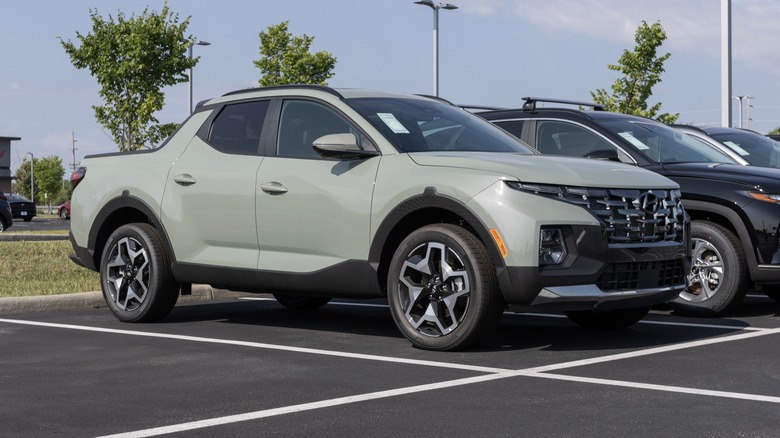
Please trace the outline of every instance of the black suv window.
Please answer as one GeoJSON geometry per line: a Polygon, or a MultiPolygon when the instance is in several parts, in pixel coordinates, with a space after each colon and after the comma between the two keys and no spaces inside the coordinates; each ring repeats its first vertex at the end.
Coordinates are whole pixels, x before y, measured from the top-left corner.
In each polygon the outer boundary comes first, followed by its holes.
{"type": "Polygon", "coordinates": [[[597,134],[581,126],[566,122],[541,120],[537,122],[536,139],[536,148],[544,154],[561,155],[582,157],[586,157],[597,151],[616,151],[616,147],[612,144],[597,134]]]}
{"type": "Polygon", "coordinates": [[[278,156],[291,157],[320,158],[319,154],[313,149],[313,142],[320,137],[329,134],[352,133],[359,139],[360,135],[343,117],[331,109],[321,104],[309,101],[299,100],[285,100],[282,107],[277,142],[277,152],[278,156]]]}
{"type": "Polygon", "coordinates": [[[222,110],[213,123],[208,140],[215,149],[228,154],[257,155],[265,117],[270,101],[256,101],[251,102],[228,105],[222,110]]]}

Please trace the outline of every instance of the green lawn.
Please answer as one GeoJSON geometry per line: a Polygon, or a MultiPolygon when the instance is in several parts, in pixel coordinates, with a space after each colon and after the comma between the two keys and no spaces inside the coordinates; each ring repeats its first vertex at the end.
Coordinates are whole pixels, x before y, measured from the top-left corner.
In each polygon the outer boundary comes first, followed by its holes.
{"type": "Polygon", "coordinates": [[[70,242],[66,240],[37,242],[29,241],[0,241],[0,297],[12,297],[60,294],[100,290],[99,274],[78,266],[69,259],[69,254],[73,251],[70,242]]]}

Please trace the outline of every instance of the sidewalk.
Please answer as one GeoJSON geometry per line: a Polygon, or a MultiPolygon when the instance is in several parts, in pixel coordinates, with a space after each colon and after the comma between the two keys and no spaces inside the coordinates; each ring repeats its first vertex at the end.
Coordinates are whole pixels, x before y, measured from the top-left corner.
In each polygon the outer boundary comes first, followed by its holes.
{"type": "MultiPolygon", "coordinates": [[[[62,310],[68,310],[107,307],[101,292],[97,291],[58,295],[0,298],[0,314],[8,314],[29,313],[62,310]]],[[[230,299],[256,295],[219,289],[215,289],[208,285],[193,285],[192,294],[187,296],[180,296],[177,303],[209,301],[230,299]]]]}

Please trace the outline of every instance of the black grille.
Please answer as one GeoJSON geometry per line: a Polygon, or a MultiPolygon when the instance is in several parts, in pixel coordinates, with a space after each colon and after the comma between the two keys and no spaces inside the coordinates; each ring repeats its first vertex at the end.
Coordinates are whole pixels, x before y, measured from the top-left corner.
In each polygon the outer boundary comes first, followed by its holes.
{"type": "Polygon", "coordinates": [[[517,185],[521,190],[530,191],[540,195],[552,197],[581,206],[589,211],[604,223],[609,244],[632,244],[654,242],[683,242],[685,215],[679,190],[670,190],[604,189],[542,185],[521,183],[517,185]]]}
{"type": "Polygon", "coordinates": [[[602,273],[597,282],[599,288],[606,291],[632,290],[664,287],[682,284],[685,280],[684,264],[683,259],[640,262],[627,262],[611,263],[607,265],[607,269],[602,273]]]}

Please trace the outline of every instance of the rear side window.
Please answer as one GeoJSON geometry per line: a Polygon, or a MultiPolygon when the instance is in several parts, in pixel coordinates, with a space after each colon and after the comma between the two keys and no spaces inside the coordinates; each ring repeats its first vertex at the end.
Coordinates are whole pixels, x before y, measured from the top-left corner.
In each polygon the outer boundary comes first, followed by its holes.
{"type": "Polygon", "coordinates": [[[228,105],[223,109],[213,122],[208,141],[213,147],[221,152],[229,154],[252,155],[257,155],[265,118],[270,101],[251,102],[228,105]]]}

